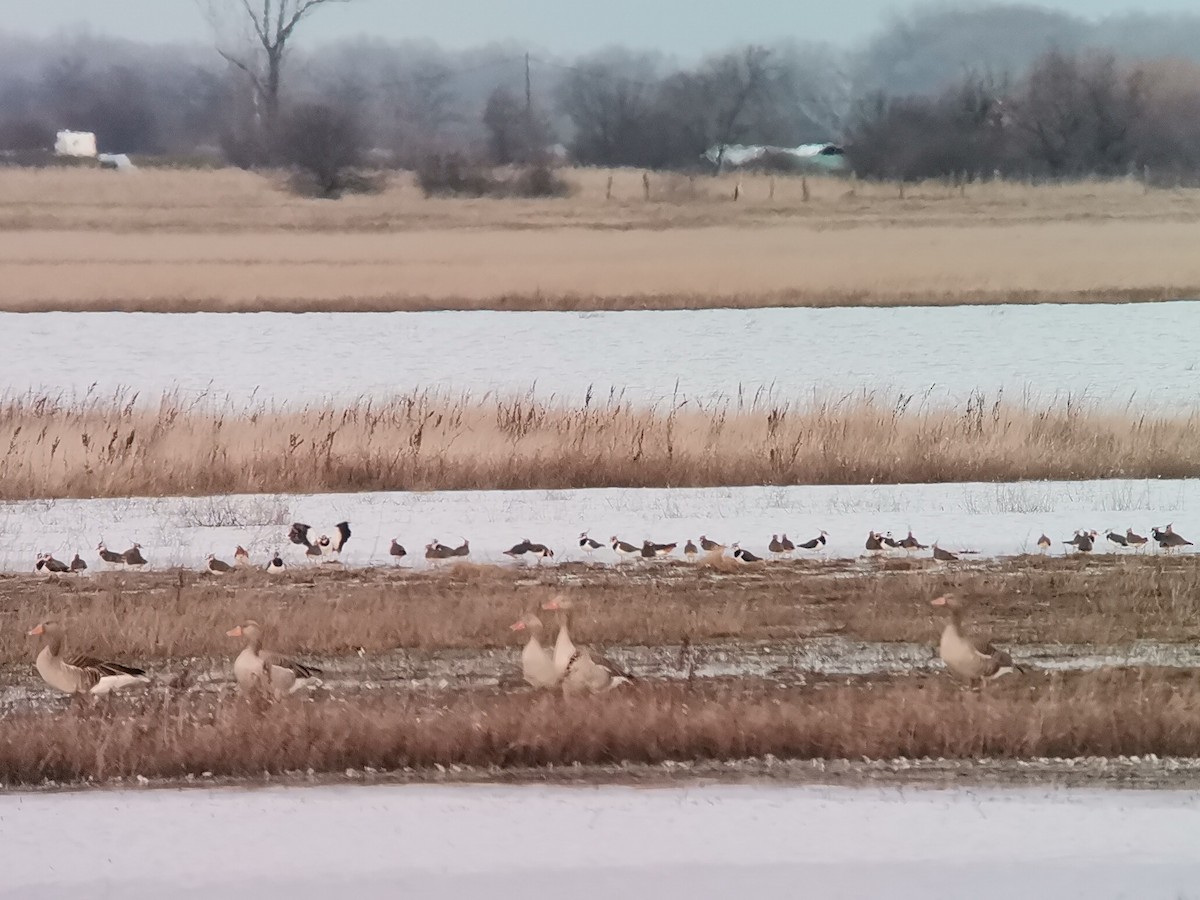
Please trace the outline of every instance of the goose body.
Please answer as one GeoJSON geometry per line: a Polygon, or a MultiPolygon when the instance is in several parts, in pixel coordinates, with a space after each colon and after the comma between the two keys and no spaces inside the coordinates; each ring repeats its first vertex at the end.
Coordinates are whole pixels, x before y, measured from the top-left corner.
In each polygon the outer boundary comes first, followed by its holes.
{"type": "Polygon", "coordinates": [[[559,613],[560,623],[552,655],[553,664],[560,678],[565,674],[570,661],[577,651],[569,635],[569,618],[568,613],[569,605],[558,597],[543,605],[543,610],[552,611],[559,613]]]}
{"type": "Polygon", "coordinates": [[[953,595],[949,594],[936,597],[930,604],[949,611],[950,621],[943,630],[939,646],[939,655],[950,672],[962,679],[972,682],[994,679],[1017,670],[1008,653],[993,646],[990,642],[974,640],[967,635],[963,626],[961,602],[953,595]]]}
{"type": "Polygon", "coordinates": [[[27,633],[32,636],[42,636],[44,644],[36,659],[36,668],[43,681],[50,686],[65,693],[106,694],[132,685],[149,683],[150,679],[142,669],[84,656],[63,657],[61,652],[66,630],[56,621],[47,621],[40,624],[27,633]]]}
{"type": "Polygon", "coordinates": [[[525,681],[534,688],[541,689],[553,688],[558,685],[561,679],[561,674],[555,663],[555,656],[553,651],[543,646],[542,641],[544,626],[536,616],[528,615],[523,617],[511,626],[513,631],[529,631],[529,639],[523,648],[521,654],[522,674],[525,681]]]}
{"type": "Polygon", "coordinates": [[[284,659],[262,650],[262,631],[257,622],[251,620],[228,631],[226,636],[246,639],[246,644],[233,663],[233,672],[240,689],[245,693],[266,688],[277,699],[294,693],[319,678],[322,670],[316,667],[284,659]]]}
{"type": "Polygon", "coordinates": [[[552,657],[554,669],[561,682],[564,694],[582,694],[601,693],[632,681],[631,677],[619,667],[601,655],[586,648],[577,648],[569,637],[569,603],[559,597],[543,605],[543,609],[558,612],[562,618],[552,657]]]}

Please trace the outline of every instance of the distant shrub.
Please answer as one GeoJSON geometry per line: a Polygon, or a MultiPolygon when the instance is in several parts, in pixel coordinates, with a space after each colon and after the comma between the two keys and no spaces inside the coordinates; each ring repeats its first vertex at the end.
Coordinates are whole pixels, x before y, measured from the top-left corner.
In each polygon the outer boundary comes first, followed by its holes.
{"type": "Polygon", "coordinates": [[[553,167],[541,163],[499,171],[469,160],[457,154],[429,156],[417,171],[417,181],[425,196],[480,197],[554,198],[569,196],[574,187],[559,175],[553,167]]]}

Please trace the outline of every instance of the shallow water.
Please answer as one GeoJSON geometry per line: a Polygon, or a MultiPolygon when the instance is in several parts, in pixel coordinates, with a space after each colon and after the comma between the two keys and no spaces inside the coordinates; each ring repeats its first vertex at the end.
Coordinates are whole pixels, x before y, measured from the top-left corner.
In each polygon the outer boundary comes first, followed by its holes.
{"type": "Polygon", "coordinates": [[[0,345],[5,391],[106,392],[125,385],[152,399],[166,389],[244,400],[285,401],[330,396],[341,399],[431,387],[453,391],[524,391],[536,385],[539,393],[578,400],[592,387],[603,397],[612,386],[637,402],[753,396],[760,388],[789,401],[816,393],[837,397],[859,390],[879,391],[885,403],[904,393],[959,401],[976,389],[991,394],[1002,389],[1015,401],[1025,393],[1044,399],[1071,394],[1122,407],[1132,399],[1142,408],[1200,404],[1196,375],[1200,367],[1200,302],[858,309],[787,309],[569,313],[491,312],[300,314],[0,313],[0,345]]]}

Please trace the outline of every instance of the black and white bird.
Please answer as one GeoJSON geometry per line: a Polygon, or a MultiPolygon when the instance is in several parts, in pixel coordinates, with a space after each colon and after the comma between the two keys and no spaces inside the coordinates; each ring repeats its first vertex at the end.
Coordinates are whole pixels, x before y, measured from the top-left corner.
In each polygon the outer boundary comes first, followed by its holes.
{"type": "Polygon", "coordinates": [[[314,546],[318,546],[322,552],[329,551],[339,555],[351,537],[351,530],[347,521],[342,521],[335,526],[336,532],[335,536],[321,535],[315,543],[310,537],[311,526],[304,523],[297,522],[292,525],[288,535],[290,541],[294,544],[306,546],[306,550],[311,550],[314,546]]]}
{"type": "Polygon", "coordinates": [[[742,548],[736,542],[732,545],[733,551],[733,557],[739,561],[746,564],[762,562],[762,558],[757,556],[751,552],[742,548]]]}
{"type": "Polygon", "coordinates": [[[1044,533],[1042,533],[1037,542],[1037,546],[1042,553],[1045,553],[1049,551],[1052,545],[1052,540],[1044,533]]]}
{"type": "Polygon", "coordinates": [[[883,551],[882,535],[876,532],[870,531],[865,543],[865,549],[871,553],[879,553],[883,551]]]}
{"type": "Polygon", "coordinates": [[[600,548],[603,545],[589,536],[588,532],[582,532],[579,538],[579,546],[587,555],[591,556],[595,550],[600,548]]]}
{"type": "Polygon", "coordinates": [[[928,549],[926,545],[922,544],[914,535],[910,528],[907,534],[907,536],[899,541],[899,546],[907,551],[914,551],[928,549]]]}
{"type": "Polygon", "coordinates": [[[397,538],[392,538],[389,550],[389,556],[396,560],[402,558],[407,555],[406,548],[398,542],[397,538]]]}
{"type": "Polygon", "coordinates": [[[52,554],[38,554],[38,563],[36,568],[52,573],[60,574],[69,572],[70,568],[67,564],[54,558],[52,554]]]}
{"type": "Polygon", "coordinates": [[[826,545],[828,536],[826,531],[822,530],[817,537],[801,543],[799,546],[802,549],[811,551],[821,549],[826,545]]]}
{"type": "Polygon", "coordinates": [[[884,547],[888,549],[901,549],[901,543],[894,539],[892,532],[889,531],[880,539],[884,547]]]}
{"type": "Polygon", "coordinates": [[[426,560],[434,563],[446,560],[454,554],[454,549],[441,543],[436,537],[430,543],[426,545],[424,555],[426,560]]]}
{"type": "Polygon", "coordinates": [[[230,572],[234,569],[230,564],[219,559],[214,554],[210,553],[207,557],[207,561],[208,569],[213,572],[218,574],[230,572]]]}
{"type": "Polygon", "coordinates": [[[123,565],[125,561],[123,554],[108,550],[104,542],[102,540],[96,547],[102,561],[108,564],[115,565],[123,565]]]}
{"type": "Polygon", "coordinates": [[[1168,524],[1163,531],[1156,528],[1152,529],[1152,535],[1162,549],[1169,551],[1173,551],[1186,546],[1191,546],[1192,543],[1174,531],[1172,524],[1168,524]]]}
{"type": "Polygon", "coordinates": [[[503,551],[505,555],[515,558],[522,558],[529,556],[539,560],[551,558],[555,555],[550,548],[543,544],[532,542],[529,538],[525,538],[508,550],[503,551]]]}
{"type": "Polygon", "coordinates": [[[1126,548],[1129,546],[1128,541],[1126,537],[1110,529],[1105,536],[1107,540],[1119,547],[1126,548]]]}
{"type": "Polygon", "coordinates": [[[648,555],[652,557],[664,557],[670,555],[677,547],[677,543],[657,543],[648,540],[644,541],[642,553],[643,557],[648,555]]]}
{"type": "Polygon", "coordinates": [[[285,563],[277,549],[267,564],[266,569],[269,574],[282,574],[285,569],[285,563]]]}
{"type": "Polygon", "coordinates": [[[147,561],[141,553],[142,548],[140,544],[135,542],[129,549],[122,554],[123,560],[126,565],[133,566],[143,566],[147,564],[147,561]]]}
{"type": "Polygon", "coordinates": [[[618,557],[631,558],[638,556],[642,553],[642,549],[628,542],[622,541],[615,535],[610,538],[610,545],[618,557]]]}
{"type": "Polygon", "coordinates": [[[723,553],[726,548],[723,544],[708,539],[705,535],[701,535],[700,540],[700,548],[707,553],[723,553]]]}
{"type": "Polygon", "coordinates": [[[450,557],[454,558],[466,558],[470,553],[469,541],[464,538],[462,544],[457,547],[451,549],[450,557]]]}

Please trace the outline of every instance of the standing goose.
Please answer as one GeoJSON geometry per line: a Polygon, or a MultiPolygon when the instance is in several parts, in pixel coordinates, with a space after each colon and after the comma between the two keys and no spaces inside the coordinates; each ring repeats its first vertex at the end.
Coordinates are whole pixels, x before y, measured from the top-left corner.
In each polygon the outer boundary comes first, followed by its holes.
{"type": "Polygon", "coordinates": [[[1049,551],[1052,545],[1052,540],[1043,532],[1038,539],[1036,544],[1041,553],[1045,554],[1049,551]]]}
{"type": "Polygon", "coordinates": [[[684,549],[685,558],[689,561],[694,561],[699,553],[698,549],[695,543],[689,538],[686,542],[684,549]]]}
{"type": "Polygon", "coordinates": [[[285,563],[277,549],[267,564],[266,569],[268,573],[278,575],[283,573],[285,569],[285,563]]]}
{"type": "Polygon", "coordinates": [[[1146,546],[1149,540],[1146,537],[1136,533],[1131,528],[1127,528],[1126,535],[1125,535],[1127,544],[1135,549],[1140,550],[1146,546]]]}
{"type": "Polygon", "coordinates": [[[931,605],[946,609],[951,619],[943,631],[939,646],[939,654],[949,671],[958,677],[973,683],[994,679],[1018,670],[1008,653],[995,647],[988,641],[973,640],[966,633],[963,623],[962,603],[954,594],[946,594],[931,600],[931,605]]]}
{"type": "Polygon", "coordinates": [[[587,648],[578,648],[572,643],[567,630],[570,607],[570,603],[562,598],[556,598],[543,606],[543,609],[557,611],[562,619],[553,655],[554,666],[562,681],[563,694],[601,693],[632,681],[632,677],[617,665],[600,654],[587,648]]]}
{"type": "Polygon", "coordinates": [[[407,552],[404,546],[400,544],[396,538],[392,538],[389,550],[389,555],[393,560],[397,561],[407,555],[407,552]]]}
{"type": "Polygon", "coordinates": [[[586,531],[580,534],[579,541],[579,547],[590,557],[596,549],[600,548],[603,544],[591,538],[586,531]]]}
{"type": "Polygon", "coordinates": [[[108,550],[103,540],[96,547],[102,561],[108,564],[113,565],[124,564],[125,560],[123,554],[108,550]]]}
{"type": "Polygon", "coordinates": [[[536,615],[527,614],[511,626],[512,631],[528,631],[529,639],[521,653],[522,674],[525,681],[534,688],[541,689],[553,688],[560,682],[561,676],[555,664],[553,651],[543,646],[544,625],[536,615]]]}
{"type": "Polygon", "coordinates": [[[801,543],[799,546],[802,549],[811,551],[823,548],[827,543],[827,533],[822,529],[817,537],[801,543]]]}
{"type": "Polygon", "coordinates": [[[740,562],[748,564],[763,562],[762,558],[745,549],[740,548],[740,544],[736,542],[732,545],[733,549],[733,557],[740,562]]]}
{"type": "Polygon", "coordinates": [[[141,545],[135,542],[130,548],[122,554],[123,560],[126,565],[139,567],[148,564],[141,552],[141,545]]]}
{"type": "Polygon", "coordinates": [[[707,553],[724,553],[726,546],[717,542],[708,539],[705,535],[701,535],[700,540],[700,548],[707,553]]]}
{"type": "Polygon", "coordinates": [[[938,542],[935,541],[932,547],[932,558],[938,561],[954,561],[959,559],[958,555],[939,547],[938,542]]]}
{"type": "Polygon", "coordinates": [[[78,552],[77,552],[71,562],[70,567],[70,572],[80,572],[84,571],[88,568],[87,563],[83,560],[78,552]]]}
{"type": "Polygon", "coordinates": [[[48,685],[66,693],[106,694],[134,684],[149,683],[150,679],[142,669],[80,655],[65,658],[61,655],[65,634],[63,626],[53,619],[39,624],[29,631],[29,636],[42,636],[44,645],[36,658],[36,667],[39,674],[48,685]]]}
{"type": "Polygon", "coordinates": [[[255,620],[249,620],[225,632],[227,637],[244,638],[247,644],[234,661],[233,671],[240,689],[244,692],[250,692],[264,687],[270,690],[275,699],[280,699],[301,689],[321,675],[323,671],[316,667],[284,659],[275,654],[262,652],[262,628],[255,620]]]}
{"type": "Polygon", "coordinates": [[[207,557],[207,565],[209,570],[217,574],[226,573],[232,571],[233,567],[228,563],[216,558],[215,554],[210,553],[207,557]]]}

